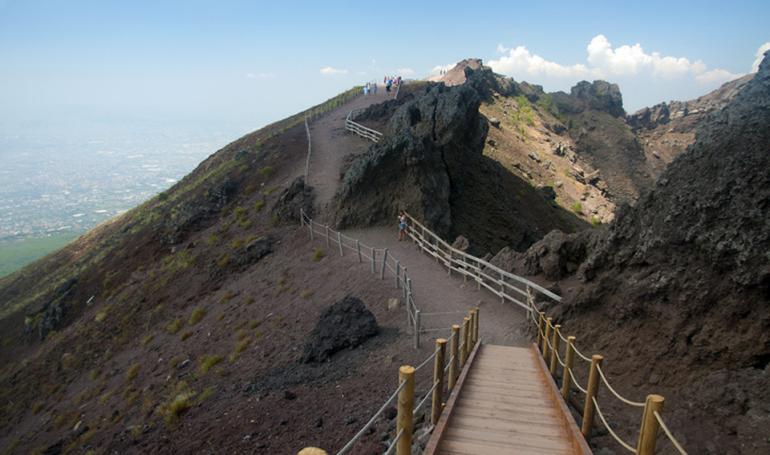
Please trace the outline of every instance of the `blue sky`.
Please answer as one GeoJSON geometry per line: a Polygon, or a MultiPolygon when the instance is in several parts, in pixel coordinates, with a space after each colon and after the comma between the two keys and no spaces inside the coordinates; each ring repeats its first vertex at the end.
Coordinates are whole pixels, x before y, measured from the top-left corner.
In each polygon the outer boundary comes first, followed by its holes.
{"type": "Polygon", "coordinates": [[[620,84],[628,112],[669,99],[688,99],[704,94],[729,78],[749,72],[761,45],[770,42],[770,1],[749,2],[555,2],[349,2],[113,1],[0,1],[0,124],[8,128],[26,119],[49,122],[68,116],[97,115],[115,122],[127,118],[207,124],[225,121],[252,129],[312,105],[358,83],[399,71],[409,77],[425,77],[435,68],[468,57],[480,57],[498,71],[552,90],[567,90],[579,80],[600,77],[620,84]]]}

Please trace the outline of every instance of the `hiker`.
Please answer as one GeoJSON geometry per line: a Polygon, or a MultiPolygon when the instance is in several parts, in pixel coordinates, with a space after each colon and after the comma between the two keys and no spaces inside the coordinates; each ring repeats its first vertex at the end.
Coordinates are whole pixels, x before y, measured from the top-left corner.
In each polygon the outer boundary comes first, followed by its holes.
{"type": "Polygon", "coordinates": [[[406,214],[404,210],[401,210],[398,219],[399,226],[398,241],[405,240],[406,236],[407,222],[406,214]]]}
{"type": "Polygon", "coordinates": [[[373,94],[376,95],[377,95],[378,87],[378,85],[376,81],[375,81],[372,88],[373,88],[373,94]]]}
{"type": "Polygon", "coordinates": [[[391,89],[392,81],[391,79],[387,79],[386,82],[386,92],[389,93],[390,93],[391,89]]]}

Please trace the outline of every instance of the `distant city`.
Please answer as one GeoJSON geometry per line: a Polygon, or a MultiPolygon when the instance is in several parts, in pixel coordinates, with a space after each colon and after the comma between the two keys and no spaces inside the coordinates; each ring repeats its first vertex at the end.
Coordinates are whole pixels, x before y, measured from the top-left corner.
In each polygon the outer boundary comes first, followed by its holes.
{"type": "Polygon", "coordinates": [[[221,128],[217,131],[190,127],[152,127],[136,124],[112,128],[84,128],[79,125],[75,130],[42,128],[25,128],[15,131],[5,128],[0,129],[0,244],[0,277],[60,246],[102,222],[132,208],[169,187],[195,168],[206,157],[247,131],[243,128],[221,128]]]}

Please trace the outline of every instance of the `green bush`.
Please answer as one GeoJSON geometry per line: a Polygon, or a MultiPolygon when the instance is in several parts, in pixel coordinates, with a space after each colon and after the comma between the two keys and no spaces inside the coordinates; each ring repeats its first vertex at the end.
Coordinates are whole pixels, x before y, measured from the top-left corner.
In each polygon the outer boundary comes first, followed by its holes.
{"type": "Polygon", "coordinates": [[[223,357],[219,355],[204,355],[200,360],[199,369],[202,374],[206,374],[209,370],[218,364],[223,361],[223,357]]]}
{"type": "Polygon", "coordinates": [[[201,307],[198,307],[193,310],[188,321],[189,325],[195,325],[199,322],[205,317],[206,313],[205,309],[201,307]]]}
{"type": "Polygon", "coordinates": [[[325,253],[323,249],[317,248],[314,250],[313,260],[317,262],[321,260],[321,259],[325,257],[325,253]]]}
{"type": "Polygon", "coordinates": [[[575,202],[571,207],[572,211],[576,213],[577,214],[582,214],[583,212],[582,204],[579,202],[575,202]]]}

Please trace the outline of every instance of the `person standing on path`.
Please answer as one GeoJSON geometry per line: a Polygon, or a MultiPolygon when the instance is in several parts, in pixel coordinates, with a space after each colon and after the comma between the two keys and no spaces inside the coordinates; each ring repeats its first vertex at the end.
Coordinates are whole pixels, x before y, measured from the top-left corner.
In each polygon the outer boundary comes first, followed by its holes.
{"type": "Polygon", "coordinates": [[[398,241],[400,241],[405,240],[406,236],[407,222],[406,215],[404,210],[401,210],[398,219],[399,226],[398,241]]]}

